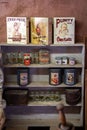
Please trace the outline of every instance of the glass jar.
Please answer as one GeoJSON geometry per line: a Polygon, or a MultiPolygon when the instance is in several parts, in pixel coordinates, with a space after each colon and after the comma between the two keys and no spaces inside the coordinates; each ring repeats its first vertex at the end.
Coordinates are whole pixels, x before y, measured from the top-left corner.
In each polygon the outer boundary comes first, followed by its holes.
{"type": "Polygon", "coordinates": [[[45,49],[40,49],[39,52],[39,63],[42,64],[49,64],[50,60],[49,50],[45,49]]]}

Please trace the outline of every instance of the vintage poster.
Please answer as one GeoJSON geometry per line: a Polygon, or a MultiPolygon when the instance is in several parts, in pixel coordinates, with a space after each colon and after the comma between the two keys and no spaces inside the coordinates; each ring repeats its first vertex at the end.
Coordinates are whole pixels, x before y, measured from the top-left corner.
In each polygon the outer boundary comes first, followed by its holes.
{"type": "Polygon", "coordinates": [[[74,44],[75,42],[75,18],[73,17],[54,17],[54,44],[74,44]]]}
{"type": "Polygon", "coordinates": [[[29,36],[28,31],[29,33],[28,19],[25,17],[8,17],[6,18],[7,30],[7,43],[9,44],[13,43],[12,44],[18,43],[23,44],[27,44],[29,41],[29,36]]]}
{"type": "Polygon", "coordinates": [[[51,22],[49,21],[52,21],[48,18],[44,17],[31,17],[31,43],[34,44],[41,44],[46,45],[50,44],[51,40],[49,39],[51,39],[50,34],[52,33],[51,30],[51,25],[50,27],[51,22]]]}

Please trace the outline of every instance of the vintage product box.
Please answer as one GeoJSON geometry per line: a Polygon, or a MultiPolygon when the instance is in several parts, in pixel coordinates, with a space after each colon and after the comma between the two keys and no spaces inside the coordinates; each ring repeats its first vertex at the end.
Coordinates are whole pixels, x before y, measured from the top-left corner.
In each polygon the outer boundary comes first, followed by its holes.
{"type": "Polygon", "coordinates": [[[75,42],[75,18],[73,17],[54,17],[54,44],[74,44],[75,42]]]}
{"type": "Polygon", "coordinates": [[[23,44],[27,44],[29,41],[29,32],[28,34],[29,30],[29,26],[27,25],[29,25],[28,20],[26,17],[8,17],[6,18],[7,30],[7,43],[12,44],[10,43],[15,44],[16,43],[23,44]]]}
{"type": "Polygon", "coordinates": [[[44,17],[31,17],[31,21],[30,19],[31,23],[31,43],[34,44],[42,44],[47,45],[51,43],[52,43],[52,26],[51,22],[52,24],[52,19],[44,17]]]}

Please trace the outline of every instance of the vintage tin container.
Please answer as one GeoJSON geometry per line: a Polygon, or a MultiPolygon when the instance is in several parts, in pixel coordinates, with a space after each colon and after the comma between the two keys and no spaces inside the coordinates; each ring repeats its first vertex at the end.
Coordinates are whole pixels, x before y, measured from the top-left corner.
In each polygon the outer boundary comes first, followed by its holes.
{"type": "Polygon", "coordinates": [[[31,43],[34,44],[38,44],[36,45],[40,44],[49,45],[51,42],[52,44],[52,20],[50,18],[44,17],[32,17],[30,18],[31,32],[31,43]]]}
{"type": "Polygon", "coordinates": [[[62,57],[62,64],[66,64],[64,65],[68,64],[68,57],[64,57],[66,56],[62,57]]]}
{"type": "Polygon", "coordinates": [[[54,17],[54,44],[74,44],[75,42],[75,18],[73,17],[54,17]]]}
{"type": "Polygon", "coordinates": [[[74,57],[70,57],[69,60],[69,65],[75,65],[76,61],[74,57]]]}
{"type": "Polygon", "coordinates": [[[7,43],[10,44],[16,44],[14,43],[23,44],[27,44],[29,41],[29,21],[27,17],[6,17],[7,32],[7,43]]]}
{"type": "Polygon", "coordinates": [[[64,72],[64,83],[67,85],[72,85],[76,84],[76,78],[77,80],[76,75],[76,69],[65,69],[64,72]]]}
{"type": "Polygon", "coordinates": [[[50,57],[49,50],[45,49],[40,49],[39,52],[39,63],[42,64],[49,64],[50,62],[50,57]]]}
{"type": "Polygon", "coordinates": [[[55,57],[55,64],[60,64],[58,65],[62,64],[62,58],[60,57],[55,57]]]}
{"type": "Polygon", "coordinates": [[[24,65],[30,65],[31,62],[30,55],[29,53],[24,53],[24,65]]]}
{"type": "Polygon", "coordinates": [[[61,82],[61,69],[57,69],[51,68],[53,69],[49,69],[49,84],[54,85],[59,85],[61,82]]]}
{"type": "Polygon", "coordinates": [[[29,69],[21,69],[23,68],[17,70],[17,81],[20,86],[25,86],[29,84],[29,69]]]}

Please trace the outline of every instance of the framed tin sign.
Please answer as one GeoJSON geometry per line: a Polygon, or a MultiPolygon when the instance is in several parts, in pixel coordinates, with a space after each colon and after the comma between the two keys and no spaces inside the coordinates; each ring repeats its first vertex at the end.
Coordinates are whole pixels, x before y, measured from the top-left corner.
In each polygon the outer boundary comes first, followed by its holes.
{"type": "Polygon", "coordinates": [[[74,44],[75,42],[75,18],[73,17],[54,17],[54,44],[74,44]]]}

